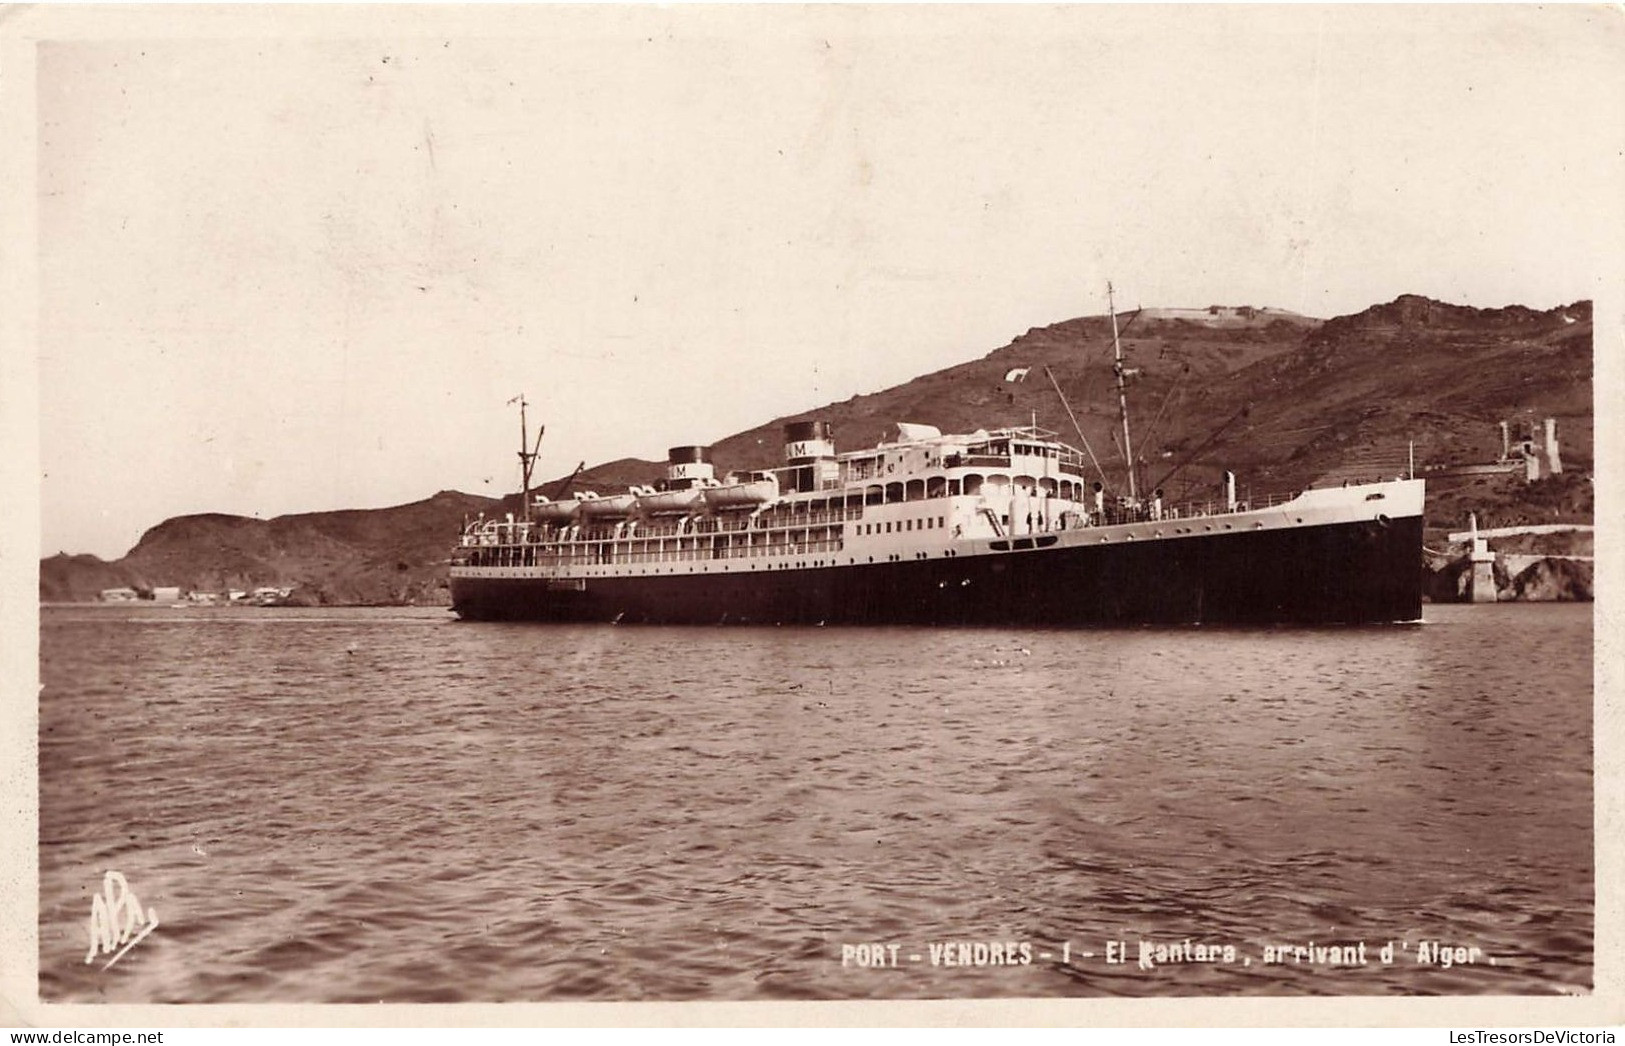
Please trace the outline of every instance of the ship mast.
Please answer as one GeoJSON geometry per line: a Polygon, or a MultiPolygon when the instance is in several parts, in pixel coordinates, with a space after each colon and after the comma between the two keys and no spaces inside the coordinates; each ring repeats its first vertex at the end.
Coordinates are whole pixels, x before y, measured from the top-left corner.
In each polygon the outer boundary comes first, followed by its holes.
{"type": "Polygon", "coordinates": [[[508,401],[510,405],[517,401],[520,407],[521,435],[520,449],[518,453],[521,465],[522,493],[522,519],[528,523],[531,517],[530,484],[534,463],[538,455],[540,442],[545,431],[545,425],[539,427],[535,448],[531,447],[528,436],[526,409],[528,405],[523,393],[508,401]]]}
{"type": "Polygon", "coordinates": [[[1115,309],[1112,284],[1108,281],[1108,303],[1113,335],[1114,371],[1118,395],[1123,442],[1123,450],[1127,465],[1127,481],[1130,502],[1137,498],[1134,462],[1131,445],[1128,412],[1126,400],[1126,379],[1129,372],[1125,369],[1115,309]]]}

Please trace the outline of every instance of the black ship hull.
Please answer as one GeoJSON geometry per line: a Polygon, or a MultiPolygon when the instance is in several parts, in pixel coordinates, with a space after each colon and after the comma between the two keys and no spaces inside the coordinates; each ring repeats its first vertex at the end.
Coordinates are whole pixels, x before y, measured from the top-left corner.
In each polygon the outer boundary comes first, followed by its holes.
{"type": "Polygon", "coordinates": [[[1415,620],[1421,616],[1421,517],[1383,518],[1167,540],[1041,548],[1022,551],[796,569],[773,568],[566,580],[531,577],[452,576],[453,609],[464,619],[691,624],[891,624],[1064,626],[1209,623],[1371,623],[1415,620]]]}

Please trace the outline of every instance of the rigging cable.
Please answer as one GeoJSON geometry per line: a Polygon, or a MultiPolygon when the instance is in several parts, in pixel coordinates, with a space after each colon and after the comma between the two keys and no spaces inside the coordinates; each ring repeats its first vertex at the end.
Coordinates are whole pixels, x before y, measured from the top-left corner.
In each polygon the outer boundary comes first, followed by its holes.
{"type": "Polygon", "coordinates": [[[1049,366],[1045,365],[1044,370],[1056,391],[1065,409],[1084,448],[1101,479],[1103,483],[1108,482],[1106,475],[1095,456],[1070,405],[1067,400],[1049,366]]]}
{"type": "Polygon", "coordinates": [[[1167,481],[1193,461],[1197,456],[1211,447],[1223,433],[1239,420],[1250,414],[1251,403],[1244,406],[1227,420],[1206,439],[1194,449],[1186,454],[1185,458],[1168,471],[1154,486],[1163,487],[1167,481]]]}
{"type": "Polygon", "coordinates": [[[1169,403],[1176,392],[1183,392],[1183,379],[1189,374],[1190,368],[1187,363],[1184,368],[1169,389],[1159,410],[1141,440],[1142,449],[1153,445],[1152,437],[1156,434],[1157,427],[1163,417],[1169,403]]]}

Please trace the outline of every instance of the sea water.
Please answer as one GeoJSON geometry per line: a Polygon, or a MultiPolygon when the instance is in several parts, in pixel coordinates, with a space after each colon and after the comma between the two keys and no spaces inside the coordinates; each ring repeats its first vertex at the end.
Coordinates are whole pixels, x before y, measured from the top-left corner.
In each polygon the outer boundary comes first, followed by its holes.
{"type": "Polygon", "coordinates": [[[48,607],[41,610],[39,973],[45,1000],[131,1002],[393,1002],[1586,992],[1593,973],[1592,627],[1588,605],[1427,606],[1424,625],[1349,628],[1064,630],[608,627],[461,623],[443,609],[48,607]]]}

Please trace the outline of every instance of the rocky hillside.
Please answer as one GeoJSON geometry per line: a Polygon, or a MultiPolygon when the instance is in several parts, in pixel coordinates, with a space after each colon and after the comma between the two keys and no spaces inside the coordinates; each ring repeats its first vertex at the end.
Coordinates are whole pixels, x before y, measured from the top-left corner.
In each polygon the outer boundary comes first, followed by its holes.
{"type": "MultiPolygon", "coordinates": [[[[719,470],[782,465],[782,428],[789,422],[818,419],[831,422],[839,449],[859,449],[893,437],[897,421],[925,422],[948,432],[1040,423],[1075,444],[1081,441],[1056,389],[1058,385],[1091,448],[1116,483],[1124,476],[1117,441],[1117,407],[1113,385],[1110,320],[1106,317],[1086,317],[1032,329],[981,358],[923,376],[905,384],[770,421],[715,443],[712,454],[719,470]]],[[[1131,388],[1137,428],[1131,433],[1138,460],[1151,462],[1172,434],[1200,425],[1208,415],[1181,417],[1203,394],[1201,390],[1244,368],[1295,351],[1320,321],[1285,311],[1214,306],[1210,309],[1150,309],[1118,317],[1121,339],[1130,366],[1138,371],[1131,388]]],[[[593,468],[582,474],[580,484],[608,487],[611,481],[650,482],[664,474],[662,462],[616,462],[612,476],[593,468]]]]}
{"type": "MultiPolygon", "coordinates": [[[[1322,321],[1279,310],[1243,307],[1144,310],[1118,317],[1129,368],[1135,466],[1143,490],[1161,486],[1174,501],[1213,498],[1223,469],[1236,471],[1245,496],[1292,492],[1309,484],[1405,472],[1412,440],[1419,471],[1430,464],[1492,461],[1500,455],[1499,420],[1519,426],[1556,416],[1566,469],[1564,476],[1527,487],[1516,475],[1434,481],[1429,490],[1429,542],[1464,526],[1468,510],[1486,527],[1528,522],[1590,522],[1592,510],[1592,322],[1589,302],[1540,312],[1517,306],[1483,311],[1406,295],[1353,315],[1322,321]]],[[[148,531],[126,558],[109,564],[87,556],[56,556],[41,563],[41,599],[78,601],[114,585],[173,585],[206,590],[271,584],[295,587],[306,602],[444,602],[446,545],[464,517],[517,504],[444,491],[424,501],[388,509],[304,514],[263,521],[216,515],[173,518],[148,531]]],[[[829,420],[841,449],[865,447],[890,436],[899,420],[932,424],[950,432],[1036,422],[1093,451],[1110,486],[1125,481],[1112,372],[1110,320],[1088,316],[1030,330],[984,356],[891,388],[770,421],[715,443],[718,471],[780,465],[783,424],[800,420],[829,420]]],[[[665,465],[656,457],[598,464],[575,478],[575,489],[612,490],[661,478],[665,465]]],[[[540,487],[555,494],[562,476],[540,487]]]]}
{"type": "Polygon", "coordinates": [[[1517,475],[1433,482],[1429,498],[1430,530],[1460,530],[1470,509],[1479,511],[1481,525],[1496,526],[1527,522],[1590,521],[1593,442],[1591,306],[1586,302],[1542,312],[1517,307],[1477,311],[1407,296],[1355,315],[1331,320],[1307,336],[1299,349],[1231,375],[1208,395],[1214,415],[1252,408],[1209,452],[1241,463],[1238,471],[1262,487],[1276,490],[1353,475],[1404,471],[1408,445],[1413,440],[1418,471],[1436,464],[1491,462],[1501,455],[1498,421],[1508,420],[1514,430],[1556,417],[1566,475],[1531,489],[1517,475]]]}
{"type": "MultiPolygon", "coordinates": [[[[1391,303],[1325,322],[1267,309],[1155,310],[1120,319],[1125,356],[1137,374],[1130,386],[1134,456],[1142,490],[1162,486],[1175,501],[1213,497],[1224,469],[1234,470],[1245,496],[1292,492],[1314,483],[1399,475],[1409,468],[1412,442],[1418,472],[1433,464],[1494,461],[1501,453],[1498,421],[1524,426],[1557,417],[1567,475],[1528,489],[1517,476],[1434,482],[1429,492],[1430,527],[1437,531],[1461,529],[1470,510],[1486,525],[1590,520],[1592,451],[1591,308],[1588,301],[1542,312],[1518,307],[1480,311],[1406,295],[1391,303]]],[[[932,423],[947,431],[1037,422],[1091,448],[1112,486],[1125,482],[1112,373],[1110,321],[1094,316],[1030,330],[987,356],[878,392],[779,419],[720,441],[713,450],[719,469],[777,465],[785,422],[818,419],[832,421],[839,447],[852,450],[889,437],[897,420],[932,423]],[[1058,384],[1077,419],[1076,429],[1055,391],[1058,384]],[[1024,368],[1024,380],[1004,380],[1024,368]]],[[[597,487],[656,480],[662,463],[651,459],[583,473],[581,484],[597,487]]]]}
{"type": "Polygon", "coordinates": [[[449,543],[466,517],[496,508],[496,500],[446,490],[422,501],[389,508],[289,515],[267,520],[217,514],[174,517],[148,530],[127,556],[110,564],[92,556],[56,556],[41,561],[40,598],[44,601],[92,600],[104,588],[127,586],[142,590],[164,585],[211,592],[267,586],[294,588],[296,602],[334,604],[436,604],[448,602],[445,562],[449,543]]]}

